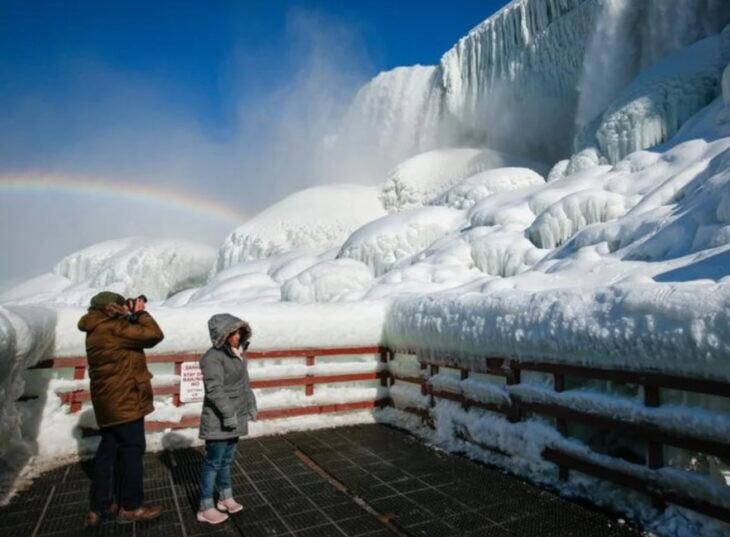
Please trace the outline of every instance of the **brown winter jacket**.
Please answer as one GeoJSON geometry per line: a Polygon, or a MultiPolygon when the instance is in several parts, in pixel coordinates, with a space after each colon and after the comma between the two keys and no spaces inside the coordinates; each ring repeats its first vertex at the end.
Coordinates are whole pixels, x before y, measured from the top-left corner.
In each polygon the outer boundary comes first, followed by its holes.
{"type": "Polygon", "coordinates": [[[148,370],[143,349],[153,347],[163,339],[163,333],[151,315],[146,312],[139,313],[137,322],[130,322],[118,308],[107,307],[104,311],[91,310],[79,320],[78,328],[86,333],[86,346],[92,403],[99,427],[106,427],[137,420],[154,411],[151,381],[152,375],[148,370]]]}

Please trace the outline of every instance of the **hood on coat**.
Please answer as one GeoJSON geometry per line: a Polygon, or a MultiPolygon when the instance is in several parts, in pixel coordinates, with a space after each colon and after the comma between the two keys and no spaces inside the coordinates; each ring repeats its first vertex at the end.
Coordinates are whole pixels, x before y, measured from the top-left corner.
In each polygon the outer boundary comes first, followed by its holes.
{"type": "Polygon", "coordinates": [[[101,323],[111,318],[125,316],[127,313],[123,306],[115,304],[109,304],[99,309],[90,309],[88,313],[82,316],[78,323],[78,329],[84,332],[91,332],[101,323]]]}
{"type": "Polygon", "coordinates": [[[226,342],[227,338],[235,331],[240,331],[241,339],[241,344],[251,338],[252,331],[248,323],[230,314],[215,314],[208,320],[208,325],[211,341],[215,348],[222,348],[226,342]]]}

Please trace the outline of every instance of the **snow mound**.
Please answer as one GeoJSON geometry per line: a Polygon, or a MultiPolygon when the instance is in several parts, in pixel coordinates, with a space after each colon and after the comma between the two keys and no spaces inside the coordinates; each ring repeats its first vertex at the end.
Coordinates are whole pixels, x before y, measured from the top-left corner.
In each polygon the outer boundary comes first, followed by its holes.
{"type": "Polygon", "coordinates": [[[467,178],[450,189],[433,202],[434,205],[443,205],[459,209],[469,209],[479,201],[493,194],[518,190],[532,186],[543,184],[545,181],[542,176],[530,169],[517,167],[498,168],[479,173],[467,178]]]}
{"type": "Polygon", "coordinates": [[[596,189],[590,189],[577,192],[566,196],[540,213],[535,220],[526,231],[528,237],[538,248],[554,248],[562,244],[576,232],[593,223],[606,222],[617,219],[625,214],[627,209],[625,198],[619,194],[596,189]]]}
{"type": "Polygon", "coordinates": [[[293,250],[310,251],[316,253],[341,245],[350,233],[364,224],[385,214],[374,187],[339,184],[314,187],[292,194],[268,208],[230,234],[219,249],[215,270],[219,272],[238,263],[279,255],[293,250]]]}
{"type": "Polygon", "coordinates": [[[464,223],[464,212],[444,207],[423,207],[383,217],[360,228],[349,237],[340,250],[337,257],[355,259],[364,263],[370,267],[376,276],[384,274],[398,261],[420,252],[436,240],[454,231],[464,223]]]}
{"type": "Polygon", "coordinates": [[[303,303],[359,300],[372,284],[373,276],[368,266],[361,262],[345,258],[321,262],[306,269],[284,283],[281,289],[282,300],[303,303]]]}
{"type": "Polygon", "coordinates": [[[102,242],[71,254],[63,259],[53,268],[53,272],[33,279],[8,290],[0,298],[1,302],[35,304],[44,303],[71,306],[86,306],[91,296],[102,290],[112,290],[126,296],[144,294],[151,300],[162,300],[180,291],[201,285],[206,279],[215,260],[215,249],[205,245],[176,240],[168,240],[135,237],[102,242]]]}
{"type": "Polygon", "coordinates": [[[420,154],[403,162],[392,170],[382,188],[381,197],[384,208],[390,212],[395,212],[424,206],[444,193],[450,188],[466,178],[487,170],[512,166],[526,167],[541,172],[546,171],[544,166],[512,155],[488,149],[457,148],[435,150],[420,154]]]}
{"type": "Polygon", "coordinates": [[[210,303],[217,304],[233,304],[247,302],[278,302],[281,297],[279,286],[273,279],[266,274],[253,272],[220,279],[215,281],[198,290],[189,297],[187,303],[202,304],[210,303]]]}

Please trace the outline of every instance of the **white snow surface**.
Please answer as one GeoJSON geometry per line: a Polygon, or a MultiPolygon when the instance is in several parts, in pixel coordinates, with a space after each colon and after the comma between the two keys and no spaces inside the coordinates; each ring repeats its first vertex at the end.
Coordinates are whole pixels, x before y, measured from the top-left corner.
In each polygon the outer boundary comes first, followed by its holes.
{"type": "Polygon", "coordinates": [[[308,251],[317,254],[340,245],[351,232],[366,223],[383,215],[384,211],[377,195],[377,188],[343,184],[333,184],[302,190],[287,197],[268,208],[238,228],[227,237],[219,250],[215,271],[219,272],[238,263],[265,258],[297,250],[308,251]]]}

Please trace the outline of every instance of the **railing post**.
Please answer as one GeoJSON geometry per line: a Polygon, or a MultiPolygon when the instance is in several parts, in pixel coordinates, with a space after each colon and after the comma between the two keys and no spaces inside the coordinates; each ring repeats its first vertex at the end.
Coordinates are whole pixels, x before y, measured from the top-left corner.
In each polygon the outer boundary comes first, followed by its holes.
{"type": "MultiPolygon", "coordinates": [[[[312,396],[314,393],[314,384],[305,384],[305,396],[312,396]]],[[[310,367],[315,365],[315,356],[306,356],[306,367],[310,367]]],[[[308,372],[307,377],[312,376],[312,374],[308,372]]]]}
{"type": "Polygon", "coordinates": [[[388,364],[392,357],[392,352],[386,348],[382,348],[380,351],[380,362],[387,366],[381,371],[381,377],[380,379],[381,387],[387,388],[392,385],[392,378],[389,373],[388,364]]]}
{"type": "MultiPolygon", "coordinates": [[[[70,404],[70,413],[78,413],[81,409],[81,402],[76,400],[77,394],[83,393],[83,390],[75,390],[72,395],[72,400],[70,404]]],[[[84,380],[86,366],[75,366],[74,369],[73,380],[84,380]]]]}
{"type": "MultiPolygon", "coordinates": [[[[469,369],[465,368],[464,368],[460,370],[460,379],[463,381],[469,378],[469,369]]],[[[461,403],[463,411],[468,411],[469,409],[468,399],[463,394],[463,390],[462,393],[462,403],[461,403]]]]}
{"type": "Polygon", "coordinates": [[[182,367],[182,362],[176,361],[174,364],[174,373],[178,376],[176,393],[173,394],[173,404],[177,407],[181,406],[180,392],[182,367]]]}
{"type": "MultiPolygon", "coordinates": [[[[427,391],[427,379],[422,378],[421,387],[421,394],[425,396],[428,392],[427,391]]],[[[423,362],[419,362],[419,366],[421,371],[425,371],[426,370],[428,366],[423,362]]]]}
{"type": "MultiPolygon", "coordinates": [[[[433,365],[431,365],[429,369],[429,377],[433,377],[434,375],[438,374],[439,370],[439,366],[433,365]]],[[[431,408],[435,407],[435,399],[431,389],[430,393],[429,404],[431,408]]]]}
{"type": "MultiPolygon", "coordinates": [[[[647,441],[646,462],[648,468],[655,470],[660,468],[664,465],[663,446],[660,442],[647,441]]],[[[659,387],[652,385],[643,385],[644,399],[644,404],[648,407],[656,407],[660,406],[661,402],[659,387]]],[[[664,501],[657,497],[652,497],[652,505],[657,509],[661,510],[665,509],[666,505],[664,501]]]]}
{"type": "MultiPolygon", "coordinates": [[[[519,384],[521,381],[521,370],[513,364],[513,361],[507,360],[504,365],[508,370],[506,377],[506,384],[509,386],[519,384]]],[[[510,396],[511,406],[510,416],[508,416],[508,420],[513,423],[520,422],[522,414],[519,399],[510,396]]]]}
{"type": "MultiPolygon", "coordinates": [[[[556,372],[553,376],[554,384],[554,390],[559,393],[565,391],[565,376],[556,372]]],[[[556,427],[559,433],[563,436],[567,436],[568,430],[568,426],[567,421],[561,418],[556,418],[556,427]]],[[[569,468],[563,465],[559,465],[559,481],[567,481],[569,477],[569,468]]]]}

